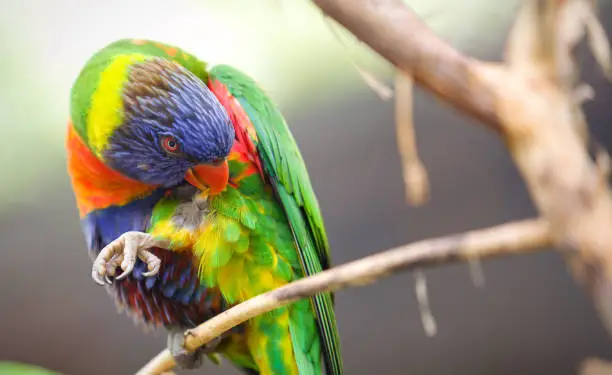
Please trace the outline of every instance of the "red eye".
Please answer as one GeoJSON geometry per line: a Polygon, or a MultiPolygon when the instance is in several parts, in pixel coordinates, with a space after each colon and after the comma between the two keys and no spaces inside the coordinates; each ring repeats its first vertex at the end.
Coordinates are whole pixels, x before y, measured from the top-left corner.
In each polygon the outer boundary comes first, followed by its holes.
{"type": "Polygon", "coordinates": [[[179,150],[179,144],[177,140],[174,137],[170,136],[165,136],[161,138],[161,143],[163,147],[167,152],[172,153],[177,153],[179,150]]]}

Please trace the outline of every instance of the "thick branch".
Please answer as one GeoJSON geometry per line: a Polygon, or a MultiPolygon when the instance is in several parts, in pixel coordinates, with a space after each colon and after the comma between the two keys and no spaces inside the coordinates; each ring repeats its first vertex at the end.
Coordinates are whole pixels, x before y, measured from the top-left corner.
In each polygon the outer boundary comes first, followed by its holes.
{"type": "Polygon", "coordinates": [[[474,79],[474,60],[461,54],[438,37],[408,8],[403,0],[312,0],[327,15],[343,25],[359,39],[365,43],[387,60],[400,69],[411,74],[416,83],[430,90],[447,103],[480,120],[496,129],[501,130],[495,106],[494,97],[490,89],[481,81],[474,79]]]}
{"type": "MultiPolygon", "coordinates": [[[[400,271],[436,264],[468,260],[537,250],[552,245],[552,240],[547,222],[535,219],[509,223],[494,227],[417,242],[363,258],[299,280],[246,301],[212,318],[191,331],[191,335],[185,335],[185,349],[194,350],[230,329],[256,316],[304,298],[323,292],[335,291],[346,287],[367,285],[400,271]]],[[[175,364],[169,351],[165,350],[156,356],[152,361],[139,371],[138,375],[159,374],[172,368],[175,364]]]]}

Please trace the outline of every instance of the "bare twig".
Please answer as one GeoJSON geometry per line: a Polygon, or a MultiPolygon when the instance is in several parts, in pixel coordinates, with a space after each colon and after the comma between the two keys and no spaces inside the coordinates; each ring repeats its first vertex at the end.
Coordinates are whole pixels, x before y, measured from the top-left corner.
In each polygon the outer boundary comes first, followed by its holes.
{"type": "Polygon", "coordinates": [[[396,73],[395,84],[396,98],[395,107],[396,125],[398,148],[401,158],[406,196],[407,202],[416,205],[424,204],[429,198],[429,182],[426,170],[423,165],[418,155],[413,120],[413,81],[411,76],[407,73],[397,70],[396,73]]]}
{"type": "MultiPolygon", "coordinates": [[[[323,292],[329,292],[348,287],[367,285],[401,270],[413,269],[429,265],[460,261],[476,258],[481,258],[534,251],[550,245],[552,241],[547,223],[543,220],[534,219],[509,223],[489,228],[417,242],[363,258],[322,272],[260,295],[231,308],[216,316],[192,330],[185,336],[185,349],[192,351],[228,330],[256,316],[304,298],[323,292]]],[[[175,364],[169,351],[165,350],[159,354],[136,374],[139,375],[155,375],[171,369],[175,364]]]]}
{"type": "Polygon", "coordinates": [[[347,54],[349,61],[366,85],[382,100],[389,100],[393,95],[392,89],[373,74],[367,70],[363,68],[358,64],[357,59],[351,52],[351,50],[348,45],[344,42],[340,33],[336,30],[337,26],[327,17],[323,16],[323,20],[332,34],[344,49],[347,54]]]}
{"type": "Polygon", "coordinates": [[[414,271],[415,281],[415,292],[419,307],[423,327],[427,336],[432,338],[437,332],[437,324],[430,308],[428,294],[426,278],[422,270],[418,269],[414,271]]]}
{"type": "Polygon", "coordinates": [[[484,288],[486,280],[485,277],[482,262],[478,259],[474,259],[468,261],[470,277],[473,284],[476,288],[484,288]]]}
{"type": "Polygon", "coordinates": [[[488,85],[480,80],[475,79],[473,72],[475,61],[461,54],[434,34],[407,6],[403,0],[312,0],[328,16],[334,19],[396,67],[412,75],[416,83],[428,89],[450,104],[494,127],[499,124],[496,112],[494,98],[488,85]]]}

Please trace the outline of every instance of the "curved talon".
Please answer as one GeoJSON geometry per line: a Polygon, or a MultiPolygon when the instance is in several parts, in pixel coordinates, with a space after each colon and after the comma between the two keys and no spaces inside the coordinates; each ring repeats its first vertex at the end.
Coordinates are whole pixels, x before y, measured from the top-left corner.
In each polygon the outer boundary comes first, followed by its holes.
{"type": "Polygon", "coordinates": [[[157,267],[157,268],[148,272],[143,273],[143,276],[146,277],[150,277],[156,275],[159,271],[159,267],[157,267]]]}
{"type": "Polygon", "coordinates": [[[94,270],[92,272],[92,277],[97,284],[103,286],[105,285],[105,283],[104,281],[99,274],[99,273],[94,270]]]}
{"type": "Polygon", "coordinates": [[[114,281],[114,278],[116,274],[116,270],[120,265],[123,259],[123,254],[114,254],[111,259],[106,265],[106,273],[104,277],[104,279],[108,285],[112,285],[114,281]]]}
{"type": "Polygon", "coordinates": [[[132,263],[128,264],[124,270],[124,272],[120,274],[120,275],[116,277],[117,280],[121,280],[128,276],[132,271],[133,269],[134,264],[130,264],[132,263]]]}
{"type": "Polygon", "coordinates": [[[159,272],[161,265],[161,260],[156,256],[150,252],[146,250],[142,250],[138,256],[147,266],[148,272],[144,272],[143,275],[145,277],[150,277],[155,275],[159,272]]]}
{"type": "Polygon", "coordinates": [[[106,275],[110,277],[110,276],[114,277],[116,275],[116,271],[119,266],[120,268],[120,265],[123,260],[123,255],[121,254],[117,254],[112,257],[112,259],[107,263],[106,268],[106,275]]]}
{"type": "Polygon", "coordinates": [[[140,232],[126,232],[103,248],[94,261],[92,269],[92,277],[98,285],[112,284],[111,276],[114,276],[114,280],[121,280],[125,278],[133,271],[137,258],[142,260],[147,266],[148,272],[142,273],[146,277],[153,276],[159,272],[161,265],[161,260],[147,249],[153,247],[164,247],[165,244],[156,240],[148,234],[140,232]],[[123,271],[119,276],[115,276],[116,269],[120,267],[123,271]]]}

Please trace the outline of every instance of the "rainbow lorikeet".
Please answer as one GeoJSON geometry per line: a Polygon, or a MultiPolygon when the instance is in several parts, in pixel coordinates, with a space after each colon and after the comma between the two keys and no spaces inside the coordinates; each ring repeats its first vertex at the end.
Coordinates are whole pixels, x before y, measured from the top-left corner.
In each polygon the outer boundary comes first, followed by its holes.
{"type": "Polygon", "coordinates": [[[342,374],[342,362],[331,294],[321,294],[252,319],[192,354],[182,350],[183,332],[238,303],[272,289],[329,267],[329,247],[322,216],[303,159],[281,113],[251,78],[227,64],[211,67],[180,48],[148,40],[119,40],[98,51],[89,59],[73,85],[71,97],[71,118],[67,133],[68,167],[87,244],[93,260],[92,278],[109,289],[118,305],[142,323],[169,329],[169,347],[182,367],[197,367],[204,353],[216,361],[216,352],[250,374],[321,374],[323,366],[330,375],[342,374]]]}

